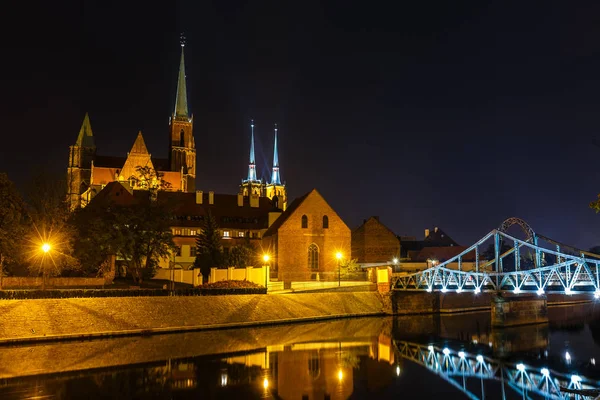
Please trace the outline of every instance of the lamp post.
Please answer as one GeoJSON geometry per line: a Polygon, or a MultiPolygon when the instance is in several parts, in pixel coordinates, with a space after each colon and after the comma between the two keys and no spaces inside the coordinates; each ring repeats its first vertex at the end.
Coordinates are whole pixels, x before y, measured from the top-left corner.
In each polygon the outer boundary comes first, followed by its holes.
{"type": "Polygon", "coordinates": [[[268,254],[264,254],[263,257],[265,273],[265,288],[268,288],[268,263],[270,259],[270,257],[268,254]]]}
{"type": "Polygon", "coordinates": [[[336,255],[336,257],[338,265],[338,287],[342,286],[341,285],[341,262],[342,254],[341,252],[337,252],[336,255]]]}
{"type": "Polygon", "coordinates": [[[394,272],[398,272],[397,269],[398,262],[398,258],[394,257],[392,261],[393,261],[394,268],[394,272]]]}
{"type": "Polygon", "coordinates": [[[47,254],[51,251],[52,247],[49,243],[46,242],[42,244],[41,249],[44,254],[43,258],[42,259],[42,290],[45,290],[46,286],[46,270],[45,259],[47,254]]]}

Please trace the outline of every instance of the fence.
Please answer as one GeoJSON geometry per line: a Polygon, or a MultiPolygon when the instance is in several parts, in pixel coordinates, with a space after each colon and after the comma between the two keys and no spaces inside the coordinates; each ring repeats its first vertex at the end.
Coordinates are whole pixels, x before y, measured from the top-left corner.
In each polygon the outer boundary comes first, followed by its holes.
{"type": "Polygon", "coordinates": [[[153,279],[158,279],[171,281],[189,284],[194,286],[198,286],[202,285],[202,276],[199,269],[188,270],[178,269],[168,269],[160,268],[157,272],[153,279]]]}
{"type": "MultiPolygon", "coordinates": [[[[256,268],[252,267],[240,268],[236,268],[232,267],[224,269],[211,268],[211,272],[209,278],[208,283],[212,283],[220,281],[231,280],[246,280],[262,286],[266,286],[267,277],[269,276],[268,267],[263,267],[256,268]]],[[[200,269],[187,270],[179,269],[168,269],[160,268],[152,279],[171,280],[178,282],[190,284],[196,286],[201,286],[203,283],[203,278],[200,269]]]]}

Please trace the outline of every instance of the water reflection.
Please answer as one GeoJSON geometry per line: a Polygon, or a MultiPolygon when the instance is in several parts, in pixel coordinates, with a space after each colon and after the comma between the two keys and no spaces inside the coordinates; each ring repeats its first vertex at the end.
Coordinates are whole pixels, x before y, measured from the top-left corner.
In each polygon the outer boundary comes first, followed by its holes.
{"type": "Polygon", "coordinates": [[[289,399],[436,398],[567,398],[569,391],[576,391],[575,398],[588,390],[589,399],[598,393],[600,374],[594,359],[600,359],[600,320],[592,308],[557,309],[550,324],[529,326],[500,330],[491,328],[488,313],[447,316],[427,316],[359,319],[263,328],[193,333],[13,347],[0,349],[0,399],[44,398],[51,399],[126,399],[257,398],[289,399]]]}

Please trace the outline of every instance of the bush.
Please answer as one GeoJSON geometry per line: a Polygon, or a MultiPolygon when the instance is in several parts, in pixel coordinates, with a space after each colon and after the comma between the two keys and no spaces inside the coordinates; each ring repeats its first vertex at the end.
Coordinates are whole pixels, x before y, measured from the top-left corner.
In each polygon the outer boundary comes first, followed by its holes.
{"type": "Polygon", "coordinates": [[[264,287],[253,282],[245,280],[227,280],[225,281],[221,281],[210,283],[205,284],[201,286],[201,288],[214,289],[224,289],[228,288],[232,289],[249,288],[260,288],[264,287]]]}
{"type": "MultiPolygon", "coordinates": [[[[0,290],[0,300],[50,299],[71,298],[89,298],[112,297],[143,297],[166,296],[170,296],[170,291],[165,289],[50,289],[45,291],[39,290],[0,290]]],[[[220,288],[201,287],[199,288],[177,289],[173,292],[175,296],[195,296],[218,295],[261,294],[266,294],[266,288],[262,287],[220,288]]]]}

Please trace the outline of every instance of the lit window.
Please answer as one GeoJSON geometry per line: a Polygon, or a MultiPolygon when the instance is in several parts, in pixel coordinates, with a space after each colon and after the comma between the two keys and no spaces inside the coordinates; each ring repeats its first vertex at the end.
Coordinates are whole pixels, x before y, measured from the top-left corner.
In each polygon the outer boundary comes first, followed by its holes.
{"type": "Polygon", "coordinates": [[[174,235],[181,235],[181,229],[174,229],[174,235]]]}
{"type": "Polygon", "coordinates": [[[230,232],[228,231],[223,231],[223,237],[230,237],[230,232]]]}
{"type": "Polygon", "coordinates": [[[238,237],[244,237],[244,232],[238,232],[238,237]]]}
{"type": "Polygon", "coordinates": [[[196,230],[191,230],[190,233],[191,236],[195,236],[197,234],[196,230]]]}

